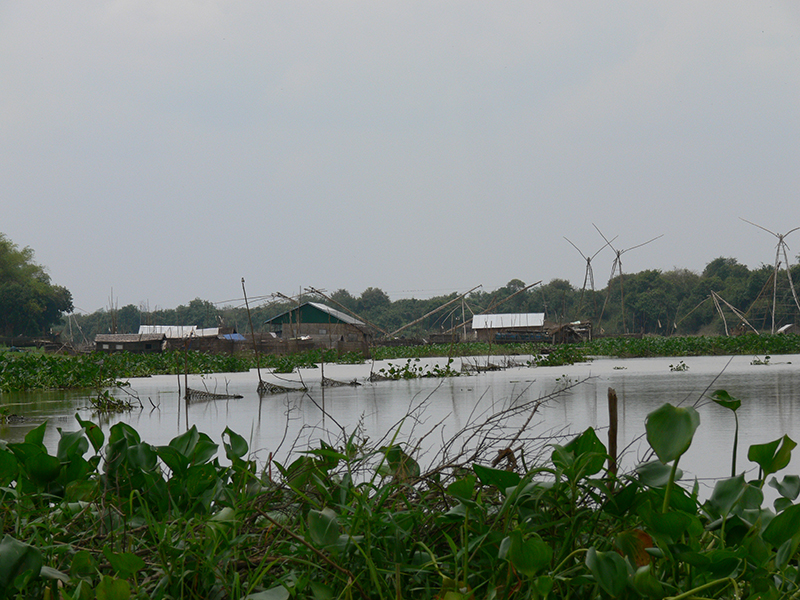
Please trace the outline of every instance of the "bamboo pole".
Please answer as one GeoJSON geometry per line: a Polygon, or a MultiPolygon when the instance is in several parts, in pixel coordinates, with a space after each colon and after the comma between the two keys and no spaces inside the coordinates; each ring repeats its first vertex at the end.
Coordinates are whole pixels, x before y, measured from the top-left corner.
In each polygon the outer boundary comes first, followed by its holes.
{"type": "Polygon", "coordinates": [[[385,335],[390,335],[385,330],[370,322],[364,318],[333,299],[324,293],[310,286],[308,290],[322,297],[338,307],[351,316],[362,321],[367,325],[384,334],[385,335]]]}
{"type": "Polygon", "coordinates": [[[255,339],[255,334],[253,326],[251,314],[245,288],[245,278],[242,276],[241,281],[243,292],[246,309],[251,332],[251,337],[256,358],[259,383],[258,389],[260,390],[262,386],[262,380],[260,370],[260,354],[258,351],[255,339]]]}
{"type": "Polygon", "coordinates": [[[404,330],[420,322],[450,305],[460,300],[470,293],[478,289],[483,286],[479,285],[451,300],[416,320],[407,324],[391,333],[387,335],[391,337],[404,330]]]}
{"type": "Polygon", "coordinates": [[[616,478],[618,468],[617,457],[618,406],[618,400],[616,392],[613,388],[609,387],[608,392],[609,426],[608,436],[609,438],[609,447],[608,470],[612,478],[609,483],[609,487],[613,487],[613,483],[616,478]]]}

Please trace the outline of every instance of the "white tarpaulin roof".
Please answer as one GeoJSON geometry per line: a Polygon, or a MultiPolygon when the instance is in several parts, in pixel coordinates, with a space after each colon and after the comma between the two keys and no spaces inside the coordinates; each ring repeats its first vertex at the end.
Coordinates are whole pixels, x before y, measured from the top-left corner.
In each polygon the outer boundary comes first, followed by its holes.
{"type": "Polygon", "coordinates": [[[482,314],[473,316],[472,329],[497,329],[526,328],[543,327],[544,323],[544,313],[509,313],[505,314],[482,314]]]}

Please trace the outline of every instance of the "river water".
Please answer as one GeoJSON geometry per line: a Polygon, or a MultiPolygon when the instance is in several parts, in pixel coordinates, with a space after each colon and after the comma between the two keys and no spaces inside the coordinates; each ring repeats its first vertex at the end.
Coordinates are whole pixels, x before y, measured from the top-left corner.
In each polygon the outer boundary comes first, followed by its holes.
{"type": "MultiPolygon", "coordinates": [[[[43,421],[49,421],[45,443],[54,450],[62,431],[79,429],[74,415],[100,423],[104,430],[121,421],[130,424],[150,444],[163,445],[193,425],[219,443],[226,426],[247,439],[255,459],[264,465],[272,454],[279,462],[321,439],[334,443],[356,431],[371,444],[386,445],[392,440],[410,441],[418,448],[415,455],[423,465],[437,464],[480,446],[479,459],[493,459],[498,448],[525,444],[531,462],[548,444],[593,426],[601,439],[606,442],[608,422],[608,387],[615,389],[619,399],[619,443],[623,468],[629,468],[646,457],[647,445],[643,439],[645,416],[665,402],[698,408],[702,421],[689,452],[680,460],[685,479],[697,479],[708,490],[716,478],[729,476],[734,428],[733,413],[710,402],[706,394],[721,388],[744,401],[739,411],[740,435],[737,469],[756,474],[755,465],[745,459],[750,444],[770,442],[785,434],[800,441],[800,355],[773,356],[767,364],[754,364],[754,357],[686,357],[621,360],[605,358],[563,367],[514,367],[462,377],[367,382],[371,370],[406,364],[404,359],[360,365],[324,365],[324,376],[341,382],[358,381],[363,385],[322,388],[320,367],[279,377],[262,370],[262,379],[290,387],[304,381],[309,391],[257,396],[257,372],[188,377],[189,388],[218,393],[242,394],[242,399],[183,402],[176,375],[131,379],[127,394],[115,389],[114,396],[136,395],[145,407],[131,412],[99,415],[91,413],[87,393],[46,392],[0,395],[0,404],[25,420],[0,426],[0,438],[14,443],[43,421]],[[683,363],[688,367],[684,372],[673,368],[683,363]]],[[[415,365],[445,364],[444,359],[423,359],[415,365]]],[[[460,369],[460,358],[452,366],[460,369]]],[[[512,357],[522,363],[526,357],[512,357]]]]}

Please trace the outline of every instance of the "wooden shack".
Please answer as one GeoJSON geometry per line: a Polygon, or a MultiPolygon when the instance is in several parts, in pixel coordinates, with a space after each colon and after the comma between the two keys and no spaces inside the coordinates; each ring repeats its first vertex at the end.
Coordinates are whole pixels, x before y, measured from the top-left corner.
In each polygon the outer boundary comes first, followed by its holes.
{"type": "Polygon", "coordinates": [[[163,333],[161,334],[97,334],[95,338],[95,348],[96,352],[111,353],[125,351],[132,353],[161,353],[164,349],[166,338],[163,333]]]}
{"type": "Polygon", "coordinates": [[[316,302],[306,302],[294,308],[270,319],[265,322],[271,332],[283,340],[292,340],[305,339],[312,340],[317,347],[334,348],[342,352],[353,351],[367,351],[371,340],[372,335],[365,323],[345,313],[316,302]]]}
{"type": "Polygon", "coordinates": [[[549,341],[549,336],[544,326],[544,313],[503,313],[499,314],[484,314],[474,315],[472,322],[472,328],[476,335],[478,341],[505,343],[549,341]]]}

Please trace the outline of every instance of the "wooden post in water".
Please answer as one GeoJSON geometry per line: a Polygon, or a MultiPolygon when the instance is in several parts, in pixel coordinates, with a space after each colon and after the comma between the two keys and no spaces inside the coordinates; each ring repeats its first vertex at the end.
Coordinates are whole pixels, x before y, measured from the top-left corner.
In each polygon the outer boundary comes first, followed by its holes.
{"type": "Polygon", "coordinates": [[[256,356],[257,371],[259,382],[257,390],[260,394],[264,387],[260,371],[260,356],[255,339],[255,334],[245,288],[245,279],[243,276],[241,280],[245,304],[249,322],[254,351],[256,356]]]}
{"type": "Polygon", "coordinates": [[[608,449],[609,453],[608,466],[609,474],[611,478],[609,482],[609,488],[613,490],[614,482],[616,478],[618,466],[617,461],[617,440],[618,418],[618,399],[615,390],[609,386],[608,392],[609,428],[608,432],[609,442],[608,449]]]}

